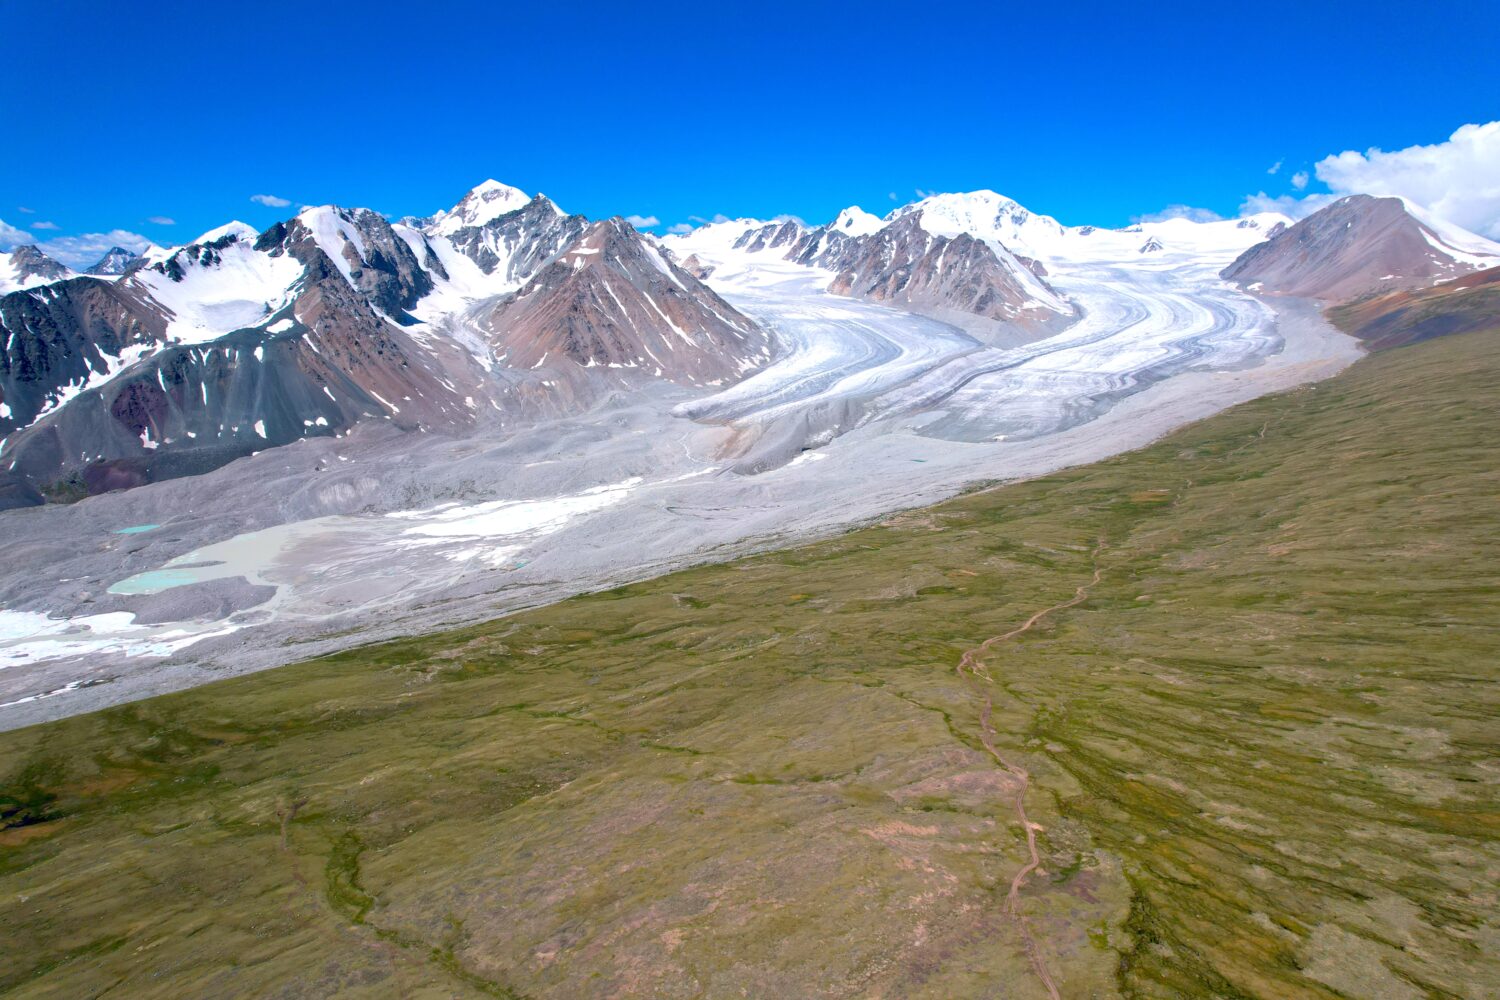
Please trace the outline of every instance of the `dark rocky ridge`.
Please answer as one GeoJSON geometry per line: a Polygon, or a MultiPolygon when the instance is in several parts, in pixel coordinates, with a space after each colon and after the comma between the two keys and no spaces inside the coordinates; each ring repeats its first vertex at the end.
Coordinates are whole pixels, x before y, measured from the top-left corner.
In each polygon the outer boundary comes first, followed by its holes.
{"type": "MultiPolygon", "coordinates": [[[[150,287],[127,276],[116,283],[82,277],[0,298],[0,333],[13,348],[0,355],[0,386],[14,416],[1,429],[25,428],[9,438],[3,454],[6,469],[56,494],[101,492],[210,470],[241,456],[309,436],[336,433],[365,418],[387,418],[400,428],[465,425],[473,416],[423,358],[421,349],[386,316],[399,316],[433,285],[410,248],[377,213],[361,211],[338,216],[359,231],[366,252],[362,258],[347,245],[351,284],[298,219],[271,227],[256,243],[257,252],[291,255],[304,265],[291,304],[255,328],[231,332],[207,344],[173,345],[165,337],[169,315],[150,297],[150,287]],[[98,388],[86,389],[33,424],[39,409],[62,388],[108,371],[128,346],[155,350],[98,388]]],[[[216,269],[240,237],[230,233],[216,240],[184,248],[149,270],[178,283],[194,268],[216,269]]]]}
{"type": "Polygon", "coordinates": [[[136,254],[124,248],[116,246],[109,250],[92,266],[84,272],[89,275],[102,276],[116,276],[125,274],[130,270],[131,266],[138,258],[136,254]]]}
{"type": "Polygon", "coordinates": [[[913,213],[866,237],[848,238],[824,258],[837,266],[838,275],[829,289],[835,293],[859,296],[899,305],[917,312],[935,309],[954,309],[988,319],[1007,321],[1015,320],[1031,297],[986,243],[965,233],[953,238],[932,235],[920,226],[920,216],[913,213]]]}
{"type": "Polygon", "coordinates": [[[92,374],[107,372],[111,361],[128,347],[162,341],[167,323],[160,310],[151,307],[135,287],[86,277],[75,277],[37,288],[0,296],[0,401],[7,405],[8,416],[0,416],[0,437],[31,423],[63,386],[81,383],[92,374]]]}
{"type": "MultiPolygon", "coordinates": [[[[349,270],[349,279],[370,304],[398,322],[411,323],[407,311],[434,288],[433,273],[446,279],[447,275],[435,252],[426,246],[421,259],[380,214],[368,209],[349,210],[328,206],[311,212],[328,215],[351,228],[363,246],[363,254],[353,240],[344,240],[341,255],[349,270]]],[[[309,267],[318,267],[318,259],[326,256],[301,214],[288,221],[275,224],[260,235],[253,247],[273,257],[288,254],[309,267]]]]}

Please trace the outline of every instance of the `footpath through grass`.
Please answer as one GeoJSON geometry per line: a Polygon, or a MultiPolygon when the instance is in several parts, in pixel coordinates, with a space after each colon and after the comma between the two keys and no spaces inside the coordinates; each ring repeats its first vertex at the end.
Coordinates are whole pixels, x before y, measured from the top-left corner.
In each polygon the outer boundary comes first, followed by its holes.
{"type": "Polygon", "coordinates": [[[372,647],[0,736],[0,992],[27,997],[1047,996],[1039,964],[1065,997],[1496,997],[1500,987],[1500,358],[1494,334],[1471,334],[1378,355],[1325,384],[1245,405],[1117,460],[955,500],[825,542],[682,573],[463,630],[372,647]],[[1018,780],[985,750],[980,711],[989,702],[997,752],[1030,774],[1023,801],[1041,854],[1010,913],[1006,894],[1031,856],[1013,802],[1018,780]],[[964,652],[1072,596],[1099,573],[1087,595],[980,657],[990,679],[955,671],[964,652]]]}

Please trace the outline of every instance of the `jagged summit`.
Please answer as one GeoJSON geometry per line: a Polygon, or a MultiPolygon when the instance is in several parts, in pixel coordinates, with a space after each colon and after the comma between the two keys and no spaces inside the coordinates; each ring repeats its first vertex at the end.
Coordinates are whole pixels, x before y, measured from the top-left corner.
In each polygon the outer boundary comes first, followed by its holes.
{"type": "Polygon", "coordinates": [[[116,276],[124,274],[134,262],[138,259],[138,255],[127,249],[117,246],[113,246],[93,265],[83,273],[96,276],[116,276]]]}
{"type": "Polygon", "coordinates": [[[996,241],[1012,252],[1035,258],[1046,258],[1048,252],[1067,231],[1061,223],[1049,216],[1035,214],[1014,200],[992,190],[982,189],[970,192],[935,194],[894,210],[889,218],[894,219],[910,214],[919,214],[923,228],[936,235],[953,237],[963,233],[982,239],[996,241]]]}
{"type": "Polygon", "coordinates": [[[0,253],[0,294],[6,293],[64,279],[74,272],[33,245],[24,243],[8,253],[0,253]]]}
{"type": "Polygon", "coordinates": [[[424,228],[432,235],[451,236],[463,229],[482,225],[500,216],[520,209],[532,200],[531,196],[517,188],[489,179],[470,190],[452,209],[435,213],[424,228]]]}
{"type": "Polygon", "coordinates": [[[441,224],[417,225],[430,238],[447,240],[457,252],[473,261],[487,278],[486,286],[496,292],[511,290],[529,277],[543,264],[579,237],[589,223],[583,216],[568,215],[544,195],[539,194],[519,206],[494,215],[482,223],[443,230],[441,224]]]}

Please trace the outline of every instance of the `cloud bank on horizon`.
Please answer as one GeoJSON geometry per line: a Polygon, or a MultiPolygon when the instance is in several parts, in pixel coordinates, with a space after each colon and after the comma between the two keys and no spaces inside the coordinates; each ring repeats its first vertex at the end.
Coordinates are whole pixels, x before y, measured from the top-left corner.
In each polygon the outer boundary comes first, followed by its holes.
{"type": "MultiPolygon", "coordinates": [[[[1313,175],[1329,189],[1326,193],[1272,196],[1263,191],[1247,197],[1241,207],[1241,214],[1278,210],[1299,219],[1343,196],[1359,193],[1381,196],[1403,196],[1423,206],[1439,218],[1485,236],[1500,239],[1500,120],[1481,124],[1463,124],[1444,142],[1389,151],[1373,147],[1363,152],[1350,150],[1327,156],[1313,166],[1313,175]]],[[[1293,187],[1304,190],[1310,180],[1306,170],[1292,176],[1293,187]]]]}
{"type": "Polygon", "coordinates": [[[34,235],[14,228],[0,218],[0,250],[9,250],[18,245],[34,244],[46,255],[75,270],[81,270],[92,266],[112,248],[117,246],[139,254],[153,243],[148,237],[124,229],[57,237],[42,241],[35,240],[34,235]]]}

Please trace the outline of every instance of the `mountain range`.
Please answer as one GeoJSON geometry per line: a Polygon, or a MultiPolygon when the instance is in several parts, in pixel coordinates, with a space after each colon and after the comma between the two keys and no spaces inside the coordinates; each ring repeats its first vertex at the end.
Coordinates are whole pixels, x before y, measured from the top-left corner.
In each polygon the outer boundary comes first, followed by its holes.
{"type": "Polygon", "coordinates": [[[73,275],[28,246],[7,257],[18,288],[0,300],[0,431],[7,474],[55,494],[93,493],[205,471],[244,455],[305,437],[337,434],[364,420],[387,420],[403,430],[468,428],[490,410],[510,418],[576,409],[612,388],[650,377],[691,384],[721,383],[768,359],[770,344],[764,331],[675,264],[647,237],[617,219],[594,223],[490,181],[432,219],[392,224],[372,210],[313,207],[260,233],[234,222],[137,266],[112,250],[91,275],[73,275]]]}
{"type": "Polygon", "coordinates": [[[137,254],[115,247],[85,274],[76,274],[27,245],[0,260],[0,505],[77,497],[207,471],[243,456],[308,437],[339,435],[362,423],[381,420],[402,431],[465,434],[492,420],[512,424],[584,410],[609,394],[661,382],[699,393],[730,386],[771,361],[777,336],[711,289],[715,251],[799,265],[831,294],[885,304],[954,325],[984,343],[1014,346],[1049,336],[1078,321],[1081,305],[1049,283],[1050,269],[1100,255],[1164,260],[1226,235],[1248,247],[1221,273],[1252,292],[1339,302],[1364,295],[1428,289],[1500,261],[1500,246],[1437,220],[1405,200],[1353,195],[1295,223],[1276,215],[1205,225],[1178,220],[1114,230],[1065,226],[991,191],[935,195],[879,218],[854,206],[816,228],[793,219],[724,222],[660,241],[617,218],[594,222],[496,181],[485,181],[448,210],[393,222],[368,209],[313,206],[261,232],[235,221],[182,246],[137,254]]]}

